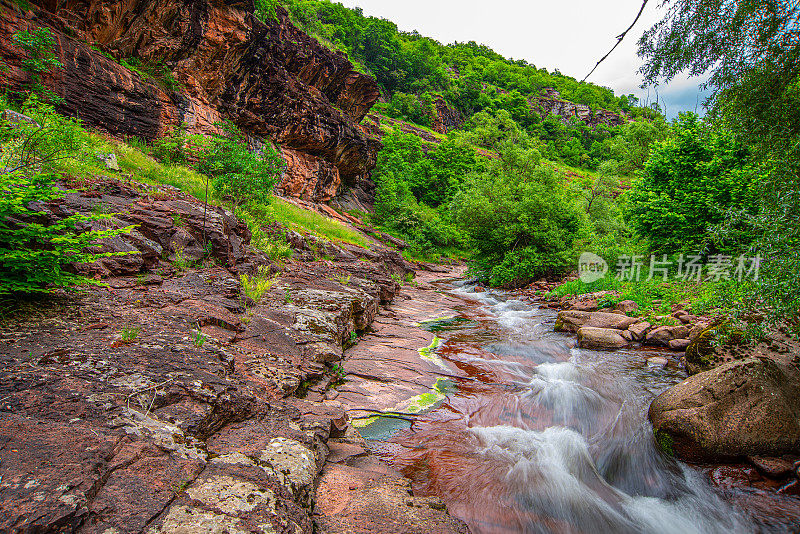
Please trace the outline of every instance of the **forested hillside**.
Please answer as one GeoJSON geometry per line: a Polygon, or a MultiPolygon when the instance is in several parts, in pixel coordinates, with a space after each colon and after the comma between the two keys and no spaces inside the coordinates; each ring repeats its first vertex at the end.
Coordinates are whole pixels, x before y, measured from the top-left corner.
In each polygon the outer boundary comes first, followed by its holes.
{"type": "MultiPolygon", "coordinates": [[[[665,138],[670,127],[657,108],[638,107],[634,95],[615,96],[612,90],[542,69],[523,61],[505,58],[483,45],[472,42],[443,44],[414,32],[400,32],[395,24],[328,1],[282,1],[294,23],[328,46],[342,51],[363,71],[377,78],[383,99],[373,107],[384,145],[372,176],[376,184],[374,214],[360,214],[411,242],[410,254],[420,257],[455,254],[472,258],[477,270],[495,284],[520,284],[539,276],[562,272],[574,263],[575,249],[605,250],[629,239],[632,234],[622,220],[620,207],[614,200],[646,162],[652,144],[665,138]],[[458,117],[449,128],[441,128],[443,111],[458,117]],[[398,119],[422,128],[414,131],[380,117],[398,119]]],[[[266,20],[276,15],[278,2],[258,1],[257,14],[266,20]]]]}
{"type": "MultiPolygon", "coordinates": [[[[503,56],[476,42],[443,44],[414,32],[400,32],[394,23],[327,1],[283,0],[293,22],[329,47],[343,51],[360,70],[377,78],[383,97],[374,107],[384,144],[372,177],[377,185],[374,214],[363,214],[374,223],[411,241],[411,256],[455,255],[470,258],[475,273],[493,285],[519,285],[544,275],[557,275],[572,269],[581,251],[600,253],[612,267],[641,256],[647,282],[627,291],[642,301],[693,299],[710,308],[732,309],[757,287],[772,294],[789,283],[792,260],[782,264],[786,245],[774,242],[777,229],[764,216],[783,204],[771,195],[783,187],[763,189],[779,172],[792,183],[797,177],[786,157],[797,122],[785,113],[796,94],[790,91],[768,106],[762,96],[796,85],[796,66],[790,67],[798,46],[782,32],[792,23],[778,2],[770,13],[771,26],[760,24],[762,16],[743,8],[740,24],[711,17],[706,25],[741,42],[743,48],[776,64],[760,74],[734,59],[737,53],[701,40],[706,49],[681,49],[675,43],[687,35],[704,35],[688,7],[678,11],[687,27],[676,25],[639,43],[642,56],[652,58],[643,71],[651,84],[660,76],[672,77],[682,64],[700,73],[720,57],[735,67],[721,66],[710,83],[715,90],[707,120],[687,113],[668,124],[656,103],[642,108],[633,95],[615,95],[611,90],[503,56]],[[657,253],[680,276],[685,254],[707,261],[713,258],[759,257],[764,247],[783,251],[764,270],[784,281],[731,281],[728,274],[695,288],[676,281],[665,290],[650,280],[648,258],[657,253]],[[736,31],[749,24],[768,29],[764,42],[750,42],[736,31]],[[753,128],[766,128],[770,117],[783,119],[784,133],[754,136],[753,128]],[[443,129],[442,110],[453,110],[460,120],[443,129]],[[412,123],[423,130],[405,128],[380,116],[412,123]],[[417,135],[429,127],[447,135],[417,135]]],[[[273,16],[277,0],[260,0],[257,4],[260,17],[273,16]]],[[[625,279],[590,288],[618,289],[625,279]]]]}

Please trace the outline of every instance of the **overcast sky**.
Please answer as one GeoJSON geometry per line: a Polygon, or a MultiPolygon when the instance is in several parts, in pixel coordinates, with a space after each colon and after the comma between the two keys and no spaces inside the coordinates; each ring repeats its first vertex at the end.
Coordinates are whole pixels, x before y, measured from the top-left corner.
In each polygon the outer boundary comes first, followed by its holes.
{"type": "MultiPolygon", "coordinates": [[[[552,71],[557,68],[564,74],[582,79],[592,67],[613,45],[616,37],[629,26],[641,6],[641,0],[531,0],[525,1],[501,0],[338,0],[347,7],[361,7],[366,15],[381,17],[391,20],[403,31],[416,30],[443,43],[474,41],[487,45],[502,55],[516,59],[524,59],[535,65],[552,71]]],[[[643,61],[636,55],[636,43],[641,34],[660,18],[659,1],[651,0],[643,15],[623,42],[595,72],[588,81],[612,88],[617,95],[633,93],[645,102],[648,92],[639,88],[641,77],[637,72],[643,61]]],[[[698,80],[684,77],[658,89],[659,100],[666,103],[669,118],[675,117],[678,111],[694,110],[698,101],[698,80]]],[[[702,112],[703,96],[699,96],[698,112],[702,112]]],[[[655,91],[650,90],[650,101],[655,100],[655,91]]]]}

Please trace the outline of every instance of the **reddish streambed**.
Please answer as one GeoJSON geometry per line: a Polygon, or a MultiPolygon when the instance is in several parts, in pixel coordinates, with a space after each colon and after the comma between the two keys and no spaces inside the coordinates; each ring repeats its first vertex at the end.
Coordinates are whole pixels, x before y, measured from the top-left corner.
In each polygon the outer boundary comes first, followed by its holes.
{"type": "Polygon", "coordinates": [[[417,494],[437,495],[447,503],[450,513],[464,520],[475,533],[558,532],[603,533],[651,532],[662,533],[797,532],[800,527],[800,499],[752,483],[758,475],[736,467],[691,467],[667,457],[657,449],[646,413],[650,402],[659,393],[686,377],[677,366],[648,365],[647,358],[654,353],[634,350],[599,352],[575,348],[574,337],[553,332],[555,313],[519,301],[501,292],[473,293],[472,288],[457,281],[446,288],[470,300],[454,312],[459,316],[427,325],[445,342],[438,351],[440,357],[453,363],[470,378],[456,379],[444,402],[417,418],[411,428],[380,427],[372,433],[371,445],[382,458],[410,478],[417,494]]]}

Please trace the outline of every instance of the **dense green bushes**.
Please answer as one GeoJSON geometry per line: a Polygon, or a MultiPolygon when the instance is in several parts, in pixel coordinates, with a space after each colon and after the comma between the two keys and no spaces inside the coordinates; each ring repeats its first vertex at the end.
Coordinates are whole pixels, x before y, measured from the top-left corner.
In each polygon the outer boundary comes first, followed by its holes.
{"type": "Polygon", "coordinates": [[[473,175],[455,202],[456,218],[475,250],[474,262],[494,286],[509,283],[520,284],[549,273],[559,273],[571,267],[576,256],[573,246],[586,222],[586,217],[565,184],[564,177],[548,166],[540,165],[530,167],[516,160],[510,165],[501,160],[493,163],[486,173],[473,175]]]}
{"type": "Polygon", "coordinates": [[[384,148],[379,154],[378,163],[373,175],[377,185],[374,222],[396,232],[411,242],[412,249],[419,254],[430,253],[436,249],[457,248],[463,244],[463,239],[451,221],[447,203],[459,189],[466,173],[470,172],[477,166],[477,159],[472,148],[455,140],[448,140],[426,153],[419,136],[395,132],[383,138],[384,148]]]}
{"type": "MultiPolygon", "coordinates": [[[[92,221],[110,218],[110,214],[74,214],[55,222],[49,222],[41,210],[45,204],[62,198],[65,193],[55,185],[58,170],[67,160],[91,157],[86,152],[88,137],[76,120],[56,114],[53,109],[33,98],[29,100],[23,111],[37,122],[33,123],[22,120],[16,124],[0,123],[0,245],[0,294],[51,292],[53,288],[95,283],[97,281],[72,273],[70,264],[91,263],[101,258],[125,253],[94,253],[88,252],[103,239],[132,229],[90,230],[92,221]]],[[[0,98],[0,109],[6,105],[0,98]]]]}
{"type": "Polygon", "coordinates": [[[42,76],[62,66],[55,53],[55,40],[48,28],[38,28],[30,31],[21,31],[14,34],[13,41],[15,45],[26,52],[27,56],[22,63],[22,69],[27,72],[30,77],[28,92],[20,97],[18,101],[24,100],[28,96],[33,94],[48,102],[58,102],[59,98],[42,84],[42,76]]]}
{"type": "Polygon", "coordinates": [[[726,131],[712,128],[704,124],[694,115],[686,114],[676,122],[672,136],[656,145],[645,167],[642,177],[635,181],[629,195],[629,216],[633,226],[639,234],[647,238],[653,251],[672,253],[680,251],[715,252],[723,251],[734,252],[745,249],[755,237],[747,220],[758,212],[758,195],[755,169],[748,165],[748,151],[726,131]],[[714,242],[709,230],[725,221],[731,211],[737,213],[740,220],[728,234],[725,242],[714,242]]]}

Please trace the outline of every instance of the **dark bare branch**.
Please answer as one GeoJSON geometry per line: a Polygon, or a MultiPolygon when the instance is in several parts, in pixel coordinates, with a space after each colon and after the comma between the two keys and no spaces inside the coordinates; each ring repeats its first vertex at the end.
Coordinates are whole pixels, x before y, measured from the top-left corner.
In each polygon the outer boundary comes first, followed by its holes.
{"type": "Polygon", "coordinates": [[[616,37],[617,41],[610,51],[603,56],[581,82],[585,82],[593,73],[596,69],[605,59],[609,57],[612,52],[616,49],[628,33],[635,25],[641,16],[649,0],[643,0],[642,5],[638,13],[635,18],[631,24],[626,30],[616,37]]]}

